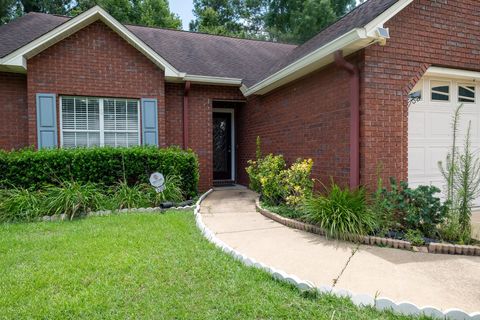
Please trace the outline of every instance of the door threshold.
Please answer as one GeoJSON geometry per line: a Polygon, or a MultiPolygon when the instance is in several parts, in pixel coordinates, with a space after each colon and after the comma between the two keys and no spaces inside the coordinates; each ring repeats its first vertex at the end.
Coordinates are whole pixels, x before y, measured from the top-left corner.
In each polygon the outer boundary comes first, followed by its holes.
{"type": "Polygon", "coordinates": [[[214,187],[227,186],[233,186],[235,185],[235,181],[230,179],[227,179],[223,180],[215,180],[213,181],[213,185],[214,187]]]}

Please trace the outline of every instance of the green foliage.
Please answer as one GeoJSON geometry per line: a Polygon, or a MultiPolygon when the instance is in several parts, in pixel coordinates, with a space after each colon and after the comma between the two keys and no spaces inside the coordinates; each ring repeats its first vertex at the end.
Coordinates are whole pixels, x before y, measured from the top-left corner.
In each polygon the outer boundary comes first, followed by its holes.
{"type": "Polygon", "coordinates": [[[303,219],[303,218],[305,214],[302,209],[298,207],[294,208],[290,206],[282,204],[277,206],[273,206],[268,204],[264,202],[261,203],[261,204],[263,208],[264,208],[281,216],[293,219],[303,219]]]}
{"type": "Polygon", "coordinates": [[[313,181],[310,177],[313,164],[313,160],[309,159],[303,160],[298,158],[287,170],[285,161],[282,155],[274,155],[270,154],[262,158],[260,137],[257,137],[256,156],[256,160],[249,160],[246,170],[249,176],[251,189],[261,194],[263,201],[270,205],[280,205],[285,204],[294,207],[299,207],[307,197],[311,196],[313,188],[313,181]]]}
{"type": "Polygon", "coordinates": [[[448,218],[442,226],[442,236],[451,241],[458,241],[462,243],[469,243],[471,240],[471,214],[473,202],[480,194],[480,158],[474,154],[471,148],[471,123],[469,123],[464,145],[463,152],[458,151],[457,140],[461,110],[464,104],[460,104],[455,111],[452,120],[452,145],[451,150],[446,158],[445,164],[439,161],[439,168],[446,182],[446,196],[449,206],[449,211],[448,218]]]}
{"type": "Polygon", "coordinates": [[[133,1],[127,0],[0,0],[0,22],[7,22],[26,13],[33,12],[37,12],[75,16],[87,10],[96,5],[99,5],[122,23],[139,24],[149,26],[179,29],[183,26],[180,17],[170,11],[168,0],[137,0],[133,1]]]}
{"type": "Polygon", "coordinates": [[[403,229],[409,229],[418,230],[428,237],[433,237],[438,235],[438,225],[444,221],[448,212],[448,206],[441,203],[440,198],[433,196],[441,191],[436,186],[420,186],[415,189],[411,189],[406,181],[398,183],[395,179],[391,178],[390,190],[383,189],[382,196],[386,199],[387,209],[392,212],[394,218],[403,229]]]}
{"type": "Polygon", "coordinates": [[[129,186],[125,181],[121,181],[116,187],[112,196],[112,202],[114,206],[112,209],[123,209],[142,208],[149,207],[150,203],[149,188],[152,188],[142,184],[131,186],[129,186]]]}
{"type": "Polygon", "coordinates": [[[273,205],[277,205],[283,202],[285,195],[285,191],[282,179],[282,173],[285,169],[286,165],[283,156],[279,155],[275,156],[271,154],[269,154],[258,163],[258,170],[259,174],[258,179],[260,182],[262,199],[266,202],[273,205]]]}
{"type": "Polygon", "coordinates": [[[162,203],[167,202],[171,202],[178,203],[184,201],[184,196],[182,192],[181,185],[181,181],[179,177],[174,175],[169,175],[165,177],[165,186],[163,192],[157,193],[153,188],[149,187],[150,198],[154,206],[158,206],[162,203]]]}
{"type": "Polygon", "coordinates": [[[0,190],[0,221],[4,222],[7,221],[11,222],[20,221],[30,221],[40,216],[44,213],[45,197],[44,193],[27,189],[17,188],[0,190]]]}
{"type": "Polygon", "coordinates": [[[195,154],[189,151],[184,151],[178,148],[168,148],[160,149],[152,147],[114,148],[103,147],[99,148],[53,149],[36,151],[28,149],[20,151],[0,152],[0,187],[7,188],[12,187],[40,189],[45,185],[57,185],[63,181],[75,181],[81,184],[90,183],[102,184],[106,186],[116,185],[120,181],[127,181],[130,186],[139,183],[148,183],[149,175],[157,170],[167,176],[172,175],[178,176],[181,181],[182,192],[187,198],[194,197],[197,193],[197,188],[199,176],[198,160],[195,154]]]}
{"type": "Polygon", "coordinates": [[[325,195],[314,196],[306,200],[305,209],[306,214],[305,219],[310,222],[317,225],[326,231],[328,236],[345,239],[353,235],[363,235],[368,234],[374,230],[376,226],[375,216],[366,207],[365,191],[362,189],[351,191],[347,188],[343,189],[339,186],[332,182],[330,189],[328,189],[325,195]]]}
{"type": "Polygon", "coordinates": [[[310,176],[313,164],[313,159],[307,159],[303,160],[299,159],[294,163],[293,163],[289,169],[281,171],[281,184],[284,188],[284,199],[287,205],[294,207],[298,207],[302,205],[305,199],[312,195],[313,185],[313,181],[310,176]]]}
{"type": "Polygon", "coordinates": [[[423,234],[418,230],[414,230],[408,229],[405,235],[405,239],[410,242],[411,242],[412,245],[417,246],[421,246],[425,244],[424,237],[423,239],[423,234]]]}
{"type": "Polygon", "coordinates": [[[265,22],[265,29],[271,39],[281,41],[302,43],[312,37],[327,26],[355,7],[357,1],[353,0],[269,0],[264,20],[265,22]]]}
{"type": "Polygon", "coordinates": [[[81,184],[77,182],[64,181],[58,186],[51,186],[46,188],[46,192],[44,210],[44,215],[65,214],[71,219],[83,213],[99,210],[104,202],[104,195],[99,190],[97,186],[91,183],[81,184]]]}
{"type": "Polygon", "coordinates": [[[263,38],[262,32],[263,16],[265,10],[266,0],[193,0],[194,7],[193,11],[195,18],[190,24],[190,30],[194,31],[220,35],[233,36],[245,38],[263,38]]]}

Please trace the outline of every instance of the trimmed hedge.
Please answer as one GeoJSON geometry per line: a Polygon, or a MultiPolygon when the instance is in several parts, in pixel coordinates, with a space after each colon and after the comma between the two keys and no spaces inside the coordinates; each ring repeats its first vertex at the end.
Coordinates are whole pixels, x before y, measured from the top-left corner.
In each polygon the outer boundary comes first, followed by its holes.
{"type": "Polygon", "coordinates": [[[194,153],[174,147],[159,149],[155,147],[137,147],[125,148],[99,147],[97,148],[53,149],[35,151],[31,149],[7,152],[0,152],[0,187],[6,188],[17,187],[39,189],[48,184],[58,185],[61,181],[72,180],[81,183],[89,182],[103,184],[107,186],[115,185],[125,177],[129,185],[141,182],[148,183],[150,174],[156,171],[161,172],[165,175],[178,175],[181,179],[181,188],[187,197],[196,196],[199,177],[198,159],[194,153]]]}

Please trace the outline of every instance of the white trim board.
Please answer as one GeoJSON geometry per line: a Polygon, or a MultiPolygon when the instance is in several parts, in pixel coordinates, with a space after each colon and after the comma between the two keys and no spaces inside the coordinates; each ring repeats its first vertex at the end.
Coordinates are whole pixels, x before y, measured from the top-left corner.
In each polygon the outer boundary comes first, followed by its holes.
{"type": "MultiPolygon", "coordinates": [[[[232,150],[231,155],[231,180],[235,182],[236,176],[236,149],[235,122],[235,110],[232,108],[212,108],[212,115],[213,117],[213,113],[230,113],[231,117],[231,146],[232,150]]],[[[213,130],[212,133],[213,135],[213,130]]]]}

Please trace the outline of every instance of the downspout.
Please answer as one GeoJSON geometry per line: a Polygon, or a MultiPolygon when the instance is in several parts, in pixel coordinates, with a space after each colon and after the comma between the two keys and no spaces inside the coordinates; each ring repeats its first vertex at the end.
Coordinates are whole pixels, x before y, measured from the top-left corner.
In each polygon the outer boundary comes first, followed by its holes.
{"type": "Polygon", "coordinates": [[[355,189],[359,187],[360,183],[360,74],[359,69],[357,66],[346,61],[341,50],[335,52],[334,56],[336,65],[348,72],[350,76],[350,151],[350,188],[355,189]]]}
{"type": "Polygon", "coordinates": [[[189,97],[190,85],[191,87],[190,81],[186,81],[185,84],[184,94],[183,107],[183,148],[186,150],[188,147],[188,138],[189,134],[188,130],[189,126],[189,119],[188,115],[189,109],[189,97]]]}

